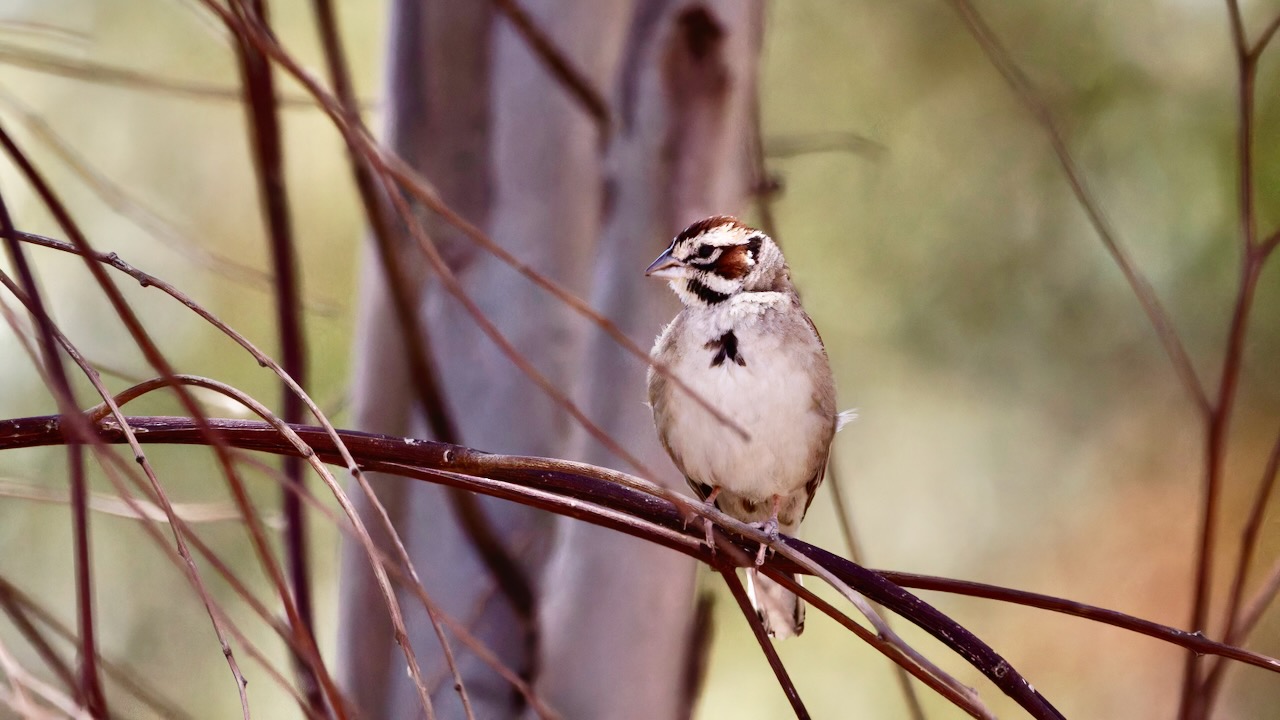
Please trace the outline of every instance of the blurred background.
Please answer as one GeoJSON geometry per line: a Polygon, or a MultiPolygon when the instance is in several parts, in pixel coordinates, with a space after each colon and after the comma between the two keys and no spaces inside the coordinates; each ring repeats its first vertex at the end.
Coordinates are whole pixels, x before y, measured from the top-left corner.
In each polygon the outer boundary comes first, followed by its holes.
{"type": "MultiPolygon", "coordinates": [[[[1128,285],[1087,222],[1042,133],[945,2],[795,0],[767,4],[760,81],[767,166],[782,185],[774,205],[777,234],[835,365],[842,407],[856,407],[861,418],[837,437],[839,477],[869,566],[989,582],[1083,601],[1178,627],[1187,626],[1202,472],[1202,431],[1198,417],[1128,285]]],[[[196,3],[179,0],[8,0],[0,3],[0,120],[59,189],[94,244],[172,282],[270,353],[276,348],[267,256],[232,53],[224,32],[196,3]],[[166,87],[144,88],[102,70],[121,67],[166,87]]],[[[989,23],[1042,92],[1117,234],[1164,302],[1206,386],[1215,389],[1238,277],[1236,81],[1225,3],[1206,0],[1027,2],[984,6],[989,23]]],[[[239,703],[200,602],[132,520],[98,514],[93,520],[102,651],[199,718],[235,717],[239,703]]],[[[925,593],[924,597],[1000,651],[1069,717],[1169,718],[1176,709],[1183,653],[1170,645],[1102,625],[996,602],[925,593]]],[[[301,248],[314,397],[343,425],[359,246],[365,225],[341,140],[323,114],[301,101],[284,111],[289,186],[301,248]]],[[[47,449],[0,453],[0,573],[67,623],[75,620],[67,506],[29,497],[66,488],[64,451],[47,449]]],[[[1243,521],[1280,421],[1280,275],[1274,260],[1258,284],[1228,462],[1217,585],[1225,591],[1243,521]]],[[[779,647],[814,717],[903,717],[906,711],[888,662],[812,611],[806,635],[779,647]]],[[[151,373],[76,258],[32,249],[57,321],[118,390],[151,373]]],[[[784,718],[788,705],[727,593],[718,602],[710,674],[697,717],[784,718]]],[[[264,399],[278,396],[275,379],[223,337],[153,291],[121,284],[164,350],[184,372],[213,376],[264,399]]],[[[1269,234],[1280,219],[1280,48],[1271,48],[1258,73],[1256,155],[1260,230],[1269,234]]],[[[383,1],[337,2],[359,97],[377,117],[387,15],[383,1]]],[[[215,511],[229,506],[225,488],[203,449],[150,448],[173,499],[215,511]]],[[[0,418],[47,414],[57,409],[12,331],[0,332],[0,418]]],[[[1231,671],[1217,717],[1268,717],[1280,701],[1280,679],[1242,666],[1231,671]]],[[[320,644],[334,644],[337,536],[328,522],[314,521],[320,644]]],[[[271,5],[279,37],[308,67],[322,67],[308,2],[281,0],[271,5]]],[[[59,237],[59,231],[8,163],[0,165],[0,187],[21,228],[59,237]]],[[[999,715],[1018,716],[1016,707],[945,648],[898,623],[905,637],[979,691],[999,715]]],[[[829,494],[814,503],[802,536],[834,551],[844,548],[829,494]]],[[[225,556],[252,565],[252,552],[235,522],[202,524],[202,536],[225,556]]],[[[297,708],[284,693],[246,668],[259,717],[293,717],[297,708]]],[[[1280,618],[1270,613],[1248,646],[1280,656],[1280,618]]],[[[1275,2],[1242,3],[1252,38],[1280,9],[1275,2]]],[[[1260,569],[1280,558],[1280,532],[1268,518],[1258,553],[1260,569]]],[[[40,663],[13,628],[0,620],[0,639],[29,668],[40,663]]],[[[155,398],[129,407],[132,414],[179,414],[177,403],[155,398]]],[[[248,613],[265,653],[286,667],[283,649],[248,613]]],[[[929,717],[960,717],[959,711],[922,689],[929,717]]],[[[274,480],[252,480],[264,508],[279,502],[274,480]]],[[[282,79],[283,96],[302,99],[300,88],[282,79]]],[[[1221,593],[1210,615],[1220,633],[1221,593]]],[[[245,573],[265,593],[260,572],[245,573]]],[[[234,411],[211,403],[211,416],[234,411]]]]}

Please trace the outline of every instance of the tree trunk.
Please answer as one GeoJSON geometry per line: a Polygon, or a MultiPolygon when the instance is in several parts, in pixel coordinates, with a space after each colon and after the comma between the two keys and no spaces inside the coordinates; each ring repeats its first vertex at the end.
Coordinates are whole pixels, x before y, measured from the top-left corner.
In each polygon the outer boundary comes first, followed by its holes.
{"type": "MultiPolygon", "coordinates": [[[[629,32],[627,54],[615,91],[616,133],[607,153],[607,181],[611,197],[597,255],[592,304],[642,347],[649,348],[661,327],[677,313],[678,303],[663,283],[644,277],[643,271],[681,228],[706,215],[739,212],[747,203],[751,170],[748,153],[756,77],[760,8],[756,3],[728,2],[714,4],[642,3],[629,32]]],[[[698,683],[696,655],[706,649],[690,646],[695,567],[689,558],[606,529],[562,518],[557,550],[548,571],[547,593],[541,604],[544,636],[543,693],[568,718],[680,718],[688,715],[698,683]]],[[[579,401],[587,414],[649,467],[669,471],[658,481],[684,491],[684,483],[659,445],[644,393],[646,367],[602,333],[593,334],[579,386],[579,401]]],[[[573,455],[589,463],[617,466],[621,460],[580,431],[573,455]]]]}
{"type": "MultiPolygon", "coordinates": [[[[392,11],[386,142],[438,188],[445,201],[527,264],[586,298],[645,348],[676,308],[664,286],[645,282],[641,271],[683,224],[705,214],[740,211],[748,197],[748,137],[760,32],[758,3],[524,1],[524,10],[610,103],[613,129],[608,138],[492,4],[396,0],[392,11]]],[[[528,645],[521,621],[454,517],[443,490],[379,476],[374,479],[429,593],[515,671],[534,677],[541,696],[566,718],[675,718],[687,714],[686,673],[694,568],[686,558],[608,532],[496,501],[479,502],[501,538],[534,582],[538,624],[536,648],[528,645]]],[[[626,447],[654,467],[668,468],[642,400],[644,367],[564,306],[440,222],[426,226],[470,296],[526,358],[626,447]]],[[[617,463],[509,361],[409,251],[402,266],[420,294],[418,322],[428,331],[447,404],[464,443],[483,449],[617,463]]],[[[344,685],[365,716],[400,719],[422,714],[361,551],[348,545],[344,555],[339,653],[344,685]]],[[[353,390],[355,421],[365,430],[426,436],[425,424],[411,400],[409,375],[380,264],[370,253],[363,274],[353,390]]],[[[411,635],[440,718],[464,717],[434,634],[417,600],[401,592],[411,635]]],[[[455,641],[464,681],[479,718],[516,718],[523,705],[507,683],[455,641]]]]}

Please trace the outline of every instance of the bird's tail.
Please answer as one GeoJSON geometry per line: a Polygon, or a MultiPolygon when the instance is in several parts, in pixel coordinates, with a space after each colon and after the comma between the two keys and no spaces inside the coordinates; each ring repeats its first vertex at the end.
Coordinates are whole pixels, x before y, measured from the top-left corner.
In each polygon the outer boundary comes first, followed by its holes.
{"type": "MultiPolygon", "coordinates": [[[[752,604],[755,608],[767,633],[772,637],[783,639],[801,634],[804,628],[805,608],[803,601],[793,593],[774,581],[758,573],[757,569],[749,568],[747,572],[748,588],[752,604]]],[[[793,574],[792,578],[799,584],[800,578],[793,574]]]]}

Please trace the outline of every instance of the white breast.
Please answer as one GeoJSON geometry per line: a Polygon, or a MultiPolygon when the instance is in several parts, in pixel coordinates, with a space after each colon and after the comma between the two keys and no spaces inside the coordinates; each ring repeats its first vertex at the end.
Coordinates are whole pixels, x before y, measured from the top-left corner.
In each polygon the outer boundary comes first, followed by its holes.
{"type": "MultiPolygon", "coordinates": [[[[701,310],[683,326],[673,371],[751,435],[747,441],[691,400],[673,398],[668,441],[685,473],[694,481],[722,487],[747,498],[763,500],[774,494],[787,494],[802,488],[822,466],[834,427],[834,418],[824,416],[814,402],[820,375],[831,373],[820,343],[790,298],[778,293],[750,293],[730,299],[722,308],[701,310]],[[717,366],[710,365],[716,350],[704,348],[708,338],[717,338],[729,329],[735,333],[743,366],[728,360],[717,366]]],[[[668,385],[668,392],[681,393],[679,389],[668,385]]]]}

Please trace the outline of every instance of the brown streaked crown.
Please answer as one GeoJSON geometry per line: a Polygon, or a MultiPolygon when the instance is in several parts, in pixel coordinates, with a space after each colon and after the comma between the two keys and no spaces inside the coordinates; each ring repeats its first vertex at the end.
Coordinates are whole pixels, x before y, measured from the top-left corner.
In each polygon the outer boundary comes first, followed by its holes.
{"type": "Polygon", "coordinates": [[[675,239],[677,243],[688,240],[698,235],[723,226],[732,227],[750,231],[751,229],[736,218],[728,215],[714,215],[695,222],[679,233],[675,239]]]}

